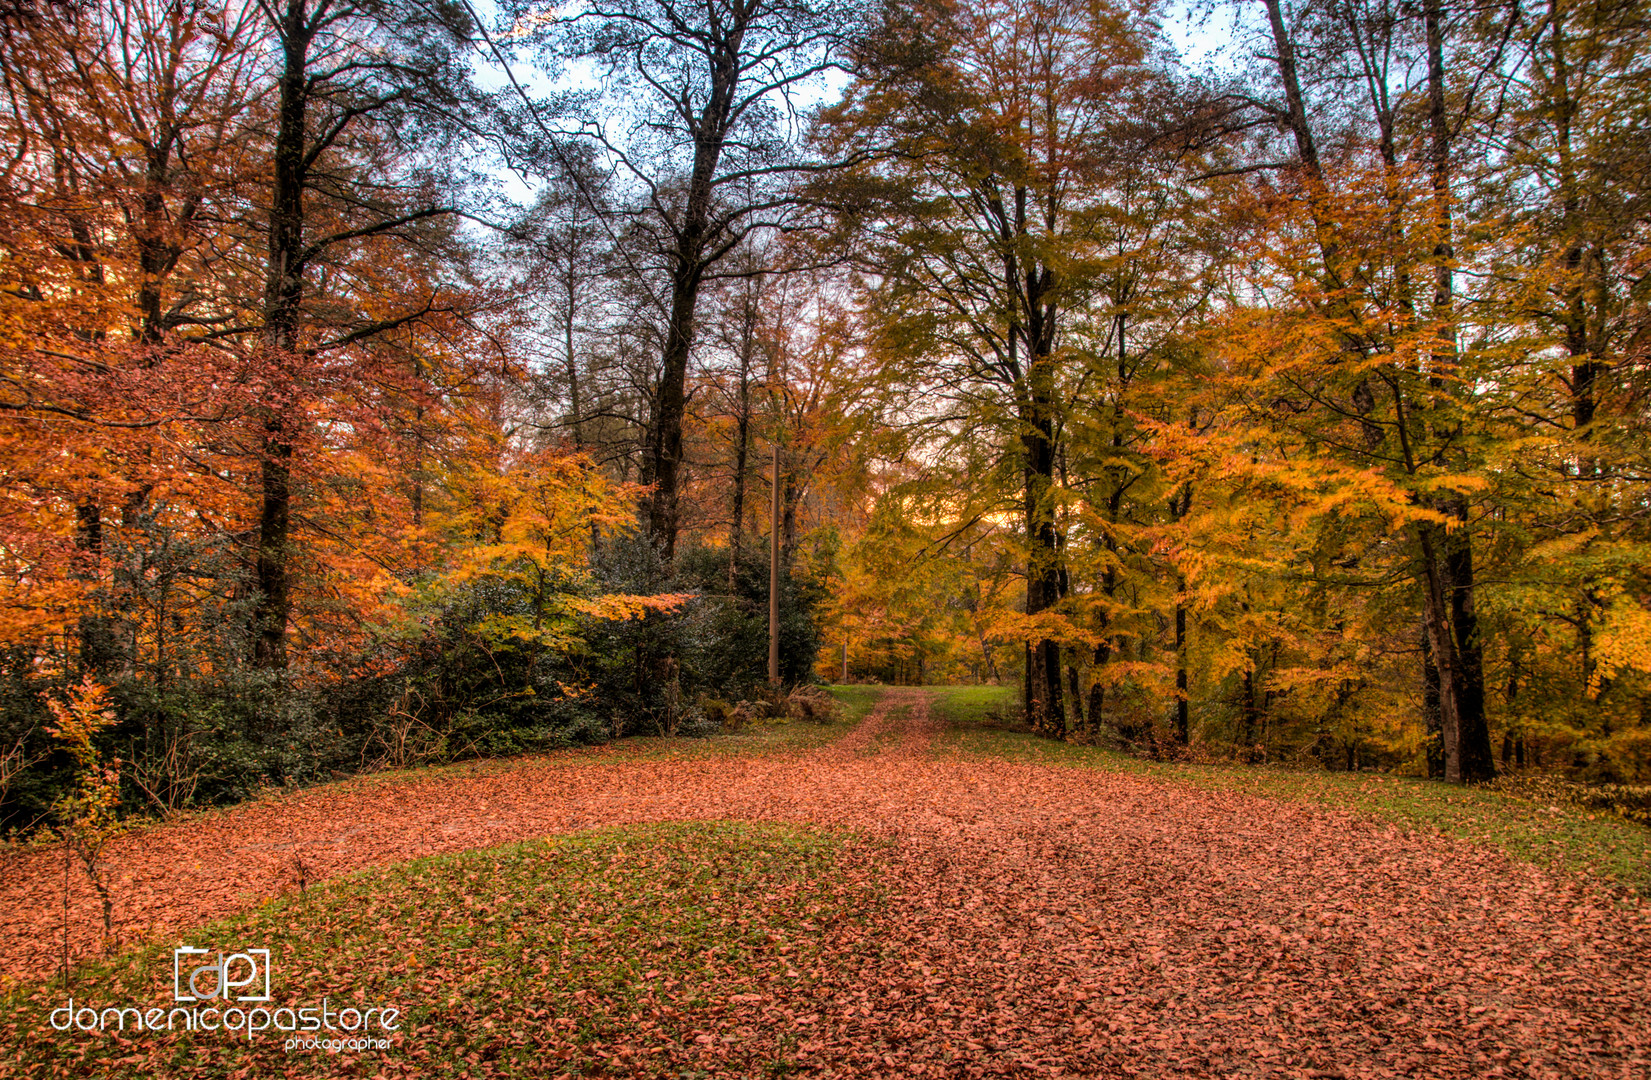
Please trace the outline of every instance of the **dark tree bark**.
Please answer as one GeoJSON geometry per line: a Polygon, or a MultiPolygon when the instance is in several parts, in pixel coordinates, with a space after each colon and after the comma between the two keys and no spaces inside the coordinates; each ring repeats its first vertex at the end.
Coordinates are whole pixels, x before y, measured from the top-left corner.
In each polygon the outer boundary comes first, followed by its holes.
{"type": "MultiPolygon", "coordinates": [[[[1423,624],[1437,682],[1446,778],[1454,782],[1487,779],[1494,771],[1484,707],[1482,652],[1473,607],[1474,580],[1470,533],[1464,528],[1449,530],[1432,521],[1418,523],[1413,530],[1416,577],[1421,587],[1423,624]]],[[[1425,0],[1422,11],[1426,42],[1428,108],[1426,160],[1431,184],[1434,290],[1431,314],[1439,344],[1430,360],[1431,408],[1406,401],[1397,377],[1389,382],[1398,416],[1395,427],[1405,436],[1408,408],[1418,434],[1432,436],[1432,449],[1403,445],[1404,467],[1412,477],[1423,467],[1439,464],[1453,438],[1450,394],[1444,374],[1459,367],[1454,310],[1454,257],[1451,201],[1452,129],[1447,110],[1444,63],[1444,12],[1441,0],[1425,0]]],[[[1306,174],[1325,283],[1335,292],[1344,290],[1347,280],[1335,227],[1319,209],[1326,190],[1323,167],[1306,112],[1294,47],[1280,0],[1265,0],[1285,101],[1280,117],[1293,132],[1299,168],[1306,174]]],[[[1467,523],[1467,510],[1461,500],[1417,495],[1418,503],[1467,523]]],[[[1368,354],[1375,345],[1355,332],[1343,330],[1349,350],[1368,354]]],[[[1388,114],[1378,108],[1378,123],[1383,129],[1383,152],[1389,153],[1388,114]]],[[[1346,310],[1346,324],[1357,325],[1356,311],[1346,310]]]]}
{"type": "MultiPolygon", "coordinates": [[[[1483,660],[1473,596],[1475,587],[1471,537],[1464,527],[1432,544],[1435,559],[1443,555],[1443,562],[1429,573],[1443,577],[1442,587],[1448,588],[1449,615],[1448,626],[1453,648],[1442,654],[1436,648],[1435,661],[1441,667],[1441,693],[1452,693],[1454,717],[1446,716],[1446,777],[1453,781],[1470,782],[1491,779],[1495,771],[1484,704],[1483,660]]],[[[1443,344],[1433,358],[1436,370],[1454,370],[1460,365],[1456,344],[1452,186],[1452,133],[1447,112],[1443,44],[1444,11],[1441,0],[1427,0],[1423,8],[1428,51],[1429,150],[1435,229],[1434,269],[1435,273],[1434,318],[1439,324],[1438,338],[1443,344]]],[[[1467,509],[1460,499],[1452,499],[1444,509],[1461,524],[1467,523],[1467,509]]]]}
{"type": "MultiPolygon", "coordinates": [[[[1091,739],[1098,737],[1105,717],[1105,691],[1104,684],[1098,674],[1089,688],[1087,704],[1086,731],[1087,737],[1091,739]]],[[[1096,646],[1092,658],[1093,668],[1099,673],[1110,659],[1112,650],[1109,642],[1104,640],[1096,646]]]]}
{"type": "Polygon", "coordinates": [[[654,232],[670,294],[654,301],[665,321],[659,377],[653,388],[639,478],[654,488],[643,509],[647,531],[667,564],[674,560],[680,524],[679,502],[683,485],[683,435],[689,365],[696,335],[696,315],[703,286],[716,267],[754,230],[786,220],[787,204],[776,187],[788,173],[820,166],[794,157],[787,139],[777,136],[770,114],[778,98],[796,85],[835,65],[829,56],[840,33],[830,14],[804,0],[713,0],[691,4],[675,0],[613,0],[556,23],[543,42],[557,57],[591,59],[605,67],[615,88],[629,92],[623,105],[627,123],[650,133],[638,143],[626,147],[595,123],[585,131],[649,191],[636,217],[654,232]],[[674,139],[683,151],[664,150],[674,139]]]}
{"type": "Polygon", "coordinates": [[[575,447],[582,450],[586,447],[581,379],[579,374],[575,341],[575,327],[580,293],[575,250],[571,243],[562,283],[564,307],[562,314],[564,355],[569,388],[570,425],[575,447]]]}
{"type": "Polygon", "coordinates": [[[1487,720],[1482,643],[1474,601],[1475,578],[1471,543],[1464,532],[1450,539],[1447,565],[1452,585],[1451,620],[1459,658],[1457,694],[1459,722],[1461,726],[1462,777],[1466,780],[1486,780],[1495,776],[1495,768],[1487,720]]]}
{"type": "MultiPolygon", "coordinates": [[[[1600,382],[1611,371],[1599,333],[1603,323],[1600,299],[1610,294],[1597,248],[1590,253],[1574,129],[1580,103],[1577,98],[1579,73],[1573,70],[1572,42],[1565,10],[1554,2],[1547,16],[1545,89],[1553,117],[1556,175],[1563,254],[1562,303],[1558,318],[1570,364],[1569,392],[1572,429],[1578,448],[1575,467],[1577,478],[1587,481],[1599,478],[1599,462],[1592,446],[1599,403],[1600,382]]],[[[1575,620],[1583,695],[1597,697],[1606,688],[1599,676],[1593,644],[1594,625],[1602,606],[1597,589],[1588,585],[1577,600],[1575,620]]]]}
{"type": "Polygon", "coordinates": [[[1261,712],[1257,699],[1254,682],[1254,672],[1247,668],[1243,675],[1242,726],[1241,742],[1246,753],[1254,747],[1261,712]]]}
{"type": "MultiPolygon", "coordinates": [[[[1054,271],[1036,263],[1022,269],[1012,239],[1027,236],[1027,191],[1016,190],[1013,209],[999,206],[999,218],[1006,225],[1007,273],[1018,310],[1012,320],[1011,341],[1023,341],[1028,359],[1019,403],[1024,480],[1024,510],[1027,541],[1027,615],[1036,615],[1053,607],[1062,599],[1062,552],[1055,519],[1054,493],[1058,452],[1054,349],[1057,325],[1054,271]]],[[[1030,643],[1026,670],[1028,718],[1035,731],[1055,738],[1066,734],[1059,642],[1045,638],[1030,643]]]]}
{"type": "Polygon", "coordinates": [[[414,321],[430,308],[429,300],[406,313],[369,321],[350,313],[326,319],[306,309],[305,273],[344,245],[413,228],[417,223],[453,212],[450,206],[381,206],[389,189],[380,177],[349,172],[352,142],[363,127],[405,123],[409,109],[437,108],[449,119],[469,106],[461,99],[468,70],[450,45],[472,32],[458,9],[388,8],[345,0],[284,0],[277,6],[260,8],[271,21],[281,48],[278,105],[274,119],[265,273],[257,346],[273,393],[260,412],[259,518],[254,575],[257,594],[249,626],[255,665],[276,671],[288,666],[287,629],[292,613],[292,539],[295,457],[306,423],[292,406],[308,360],[328,351],[362,343],[414,321]],[[307,196],[316,195],[330,204],[330,234],[311,228],[307,196]],[[332,340],[323,340],[317,329],[334,331],[332,340]],[[337,195],[355,183],[366,189],[337,195]]]}
{"type": "MultiPolygon", "coordinates": [[[[1060,599],[1060,555],[1051,500],[1055,460],[1051,400],[1034,389],[1023,419],[1027,431],[1023,436],[1025,484],[1025,511],[1028,553],[1026,614],[1035,615],[1053,607],[1060,599]]],[[[1065,735],[1065,722],[1060,669],[1061,657],[1059,644],[1049,638],[1028,643],[1027,693],[1029,719],[1036,731],[1051,736],[1065,735]]]]}
{"type": "MultiPolygon", "coordinates": [[[[309,50],[316,33],[305,0],[288,0],[279,13],[283,63],[274,153],[263,315],[265,360],[275,370],[287,370],[299,346],[299,319],[303,302],[304,244],[304,204],[309,96],[309,50]]],[[[262,429],[259,528],[255,569],[258,596],[252,616],[254,659],[259,667],[278,669],[287,667],[286,632],[291,610],[289,560],[293,442],[288,411],[278,402],[265,409],[262,429]]]]}
{"type": "Polygon", "coordinates": [[[1445,771],[1442,710],[1441,706],[1439,673],[1433,659],[1430,635],[1424,625],[1421,637],[1423,684],[1423,710],[1426,732],[1425,758],[1428,778],[1442,779],[1445,771]]]}
{"type": "Polygon", "coordinates": [[[734,595],[737,590],[737,571],[742,549],[752,412],[750,386],[750,352],[741,350],[736,410],[736,441],[733,468],[733,486],[729,541],[730,553],[728,575],[729,594],[734,595]]]}
{"type": "MultiPolygon", "coordinates": [[[[1190,714],[1189,681],[1187,661],[1187,608],[1184,596],[1187,582],[1179,571],[1176,575],[1176,597],[1174,611],[1174,621],[1176,664],[1176,695],[1174,713],[1176,739],[1184,746],[1190,742],[1190,714]]],[[[1169,508],[1173,520],[1179,521],[1186,517],[1191,508],[1193,493],[1191,484],[1185,484],[1171,500],[1169,508]]]]}

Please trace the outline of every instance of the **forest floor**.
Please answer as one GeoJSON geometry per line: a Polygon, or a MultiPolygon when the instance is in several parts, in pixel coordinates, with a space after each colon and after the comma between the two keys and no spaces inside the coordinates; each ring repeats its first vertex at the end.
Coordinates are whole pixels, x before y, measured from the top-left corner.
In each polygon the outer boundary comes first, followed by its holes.
{"type": "MultiPolygon", "coordinates": [[[[62,854],[18,849],[0,857],[0,1048],[0,1076],[616,1075],[621,1076],[1651,1076],[1651,912],[1597,879],[1516,862],[1496,847],[1399,827],[1381,817],[1121,768],[1072,767],[957,743],[929,691],[896,689],[863,699],[860,718],[823,729],[680,749],[651,744],[350,780],[153,826],[121,840],[109,857],[118,932],[133,949],[78,965],[69,989],[53,978],[66,921],[62,854]],[[184,943],[226,952],[269,947],[275,1005],[397,1006],[400,1026],[384,1050],[287,1049],[282,1034],[54,1032],[47,1016],[73,994],[78,1007],[172,1007],[173,946],[184,943]]],[[[67,877],[70,950],[89,958],[102,925],[93,896],[77,869],[67,877]]]]}
{"type": "Polygon", "coordinates": [[[1352,812],[1398,826],[1493,846],[1521,861],[1594,878],[1651,899],[1651,829],[1612,813],[1569,803],[1538,785],[1513,790],[1530,792],[1523,796],[1486,786],[1460,786],[1379,771],[1331,771],[1314,766],[1242,765],[1225,762],[1154,761],[1113,749],[1055,741],[1034,735],[1003,719],[1018,710],[1018,687],[961,686],[936,689],[936,705],[949,721],[935,748],[940,755],[1009,760],[1053,766],[1106,770],[1213,790],[1234,792],[1352,812]]]}

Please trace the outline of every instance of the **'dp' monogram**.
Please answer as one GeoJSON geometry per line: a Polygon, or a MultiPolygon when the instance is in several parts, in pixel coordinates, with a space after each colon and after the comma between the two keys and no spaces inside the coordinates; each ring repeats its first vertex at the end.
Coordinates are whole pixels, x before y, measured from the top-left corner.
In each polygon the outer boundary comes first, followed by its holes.
{"type": "Polygon", "coordinates": [[[174,999],[179,1002],[222,1000],[229,1001],[233,990],[235,1001],[254,1002],[271,1000],[270,983],[271,977],[269,948],[251,949],[226,955],[219,951],[214,962],[199,962],[210,953],[208,949],[185,946],[174,950],[174,999]]]}

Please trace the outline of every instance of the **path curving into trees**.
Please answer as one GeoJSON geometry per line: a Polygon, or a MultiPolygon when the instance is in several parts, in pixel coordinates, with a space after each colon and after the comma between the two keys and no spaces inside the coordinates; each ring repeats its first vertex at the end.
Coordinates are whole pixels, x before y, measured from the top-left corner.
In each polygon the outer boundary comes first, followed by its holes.
{"type": "MultiPolygon", "coordinates": [[[[859,726],[830,747],[804,753],[646,760],[616,748],[524,761],[479,774],[363,778],[157,826],[122,841],[112,858],[122,937],[166,937],[272,896],[369,865],[606,825],[717,818],[803,822],[870,834],[864,870],[883,881],[890,903],[872,917],[883,948],[844,956],[845,978],[866,989],[864,1008],[820,1018],[812,1052],[850,1075],[956,1075],[959,1048],[982,1063],[975,1074],[1096,1075],[1486,1076],[1651,1076],[1651,926],[1584,884],[1510,862],[1494,852],[1304,807],[1115,774],[987,760],[936,760],[929,745],[941,725],[924,690],[893,689],[859,726]]],[[[8,979],[49,975],[61,926],[63,866],[56,852],[14,854],[0,879],[0,969],[8,979]]],[[[70,899],[79,952],[91,948],[96,904],[77,876],[70,899]]]]}

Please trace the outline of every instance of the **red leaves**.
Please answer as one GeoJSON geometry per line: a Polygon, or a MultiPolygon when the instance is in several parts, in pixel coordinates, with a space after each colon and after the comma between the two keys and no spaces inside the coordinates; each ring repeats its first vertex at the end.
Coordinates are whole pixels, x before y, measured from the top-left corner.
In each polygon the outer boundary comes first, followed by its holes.
{"type": "MultiPolygon", "coordinates": [[[[691,1068],[726,1076],[760,1072],[770,1049],[803,1074],[904,1076],[1253,1074],[1301,1076],[1646,1075],[1651,1068],[1651,940],[1643,915],[1619,910],[1584,882],[1557,879],[1488,851],[1292,805],[1104,773],[995,762],[934,761],[921,752],[935,726],[921,692],[892,691],[877,712],[839,744],[805,756],[627,761],[621,752],[563,754],[485,773],[452,771],[403,780],[368,778],[159,827],[112,847],[110,865],[133,881],[117,897],[126,937],[199,924],[279,889],[295,851],[320,879],[375,864],[603,824],[713,818],[807,821],[867,835],[840,860],[845,880],[826,898],[795,885],[724,894],[713,911],[723,930],[714,958],[734,979],[720,988],[661,978],[668,941],[617,936],[584,901],[552,914],[583,947],[624,951],[635,963],[635,1023],[627,1044],[601,1046],[607,1074],[644,1076],[691,1068]],[[779,934],[760,914],[782,909],[804,920],[779,934]],[[859,918],[833,908],[847,897],[859,918]]],[[[18,856],[0,886],[0,958],[8,975],[46,974],[52,961],[38,946],[57,932],[61,865],[33,854],[18,856]]],[[[473,922],[495,917],[502,935],[517,901],[477,877],[466,896],[473,922]]],[[[624,845],[610,852],[618,873],[656,865],[649,849],[624,845]]],[[[75,923],[82,951],[91,942],[90,897],[77,882],[75,923]]],[[[509,1071],[509,1059],[478,1056],[474,1073],[509,1071]]],[[[451,1034],[435,1029],[410,1039],[404,1065],[416,1063],[418,1042],[451,1034]]],[[[507,1041],[521,1033],[499,1020],[488,1036],[507,1041]]],[[[476,962],[455,954],[449,968],[460,973],[476,962]]],[[[347,1066],[306,1058],[307,1070],[347,1066]]],[[[354,919],[390,918],[365,908],[354,919]]],[[[447,993],[433,980],[428,1001],[447,993]]]]}

